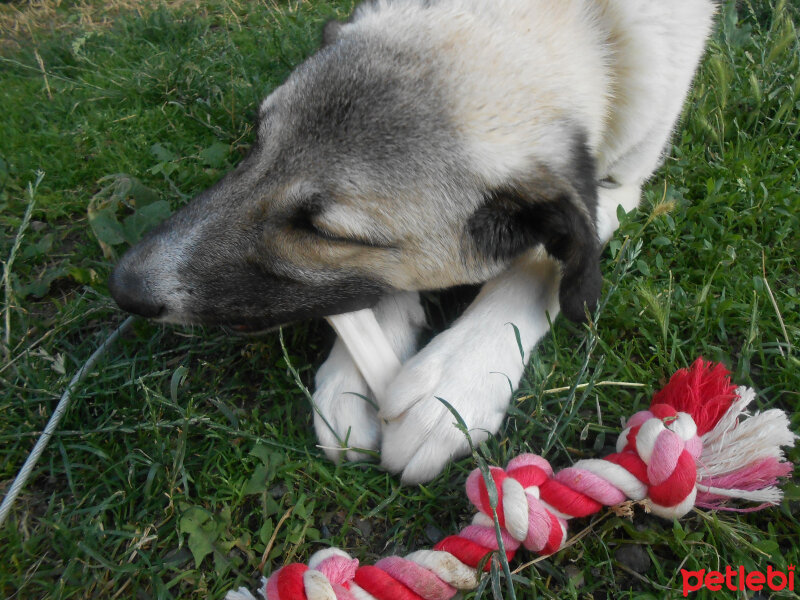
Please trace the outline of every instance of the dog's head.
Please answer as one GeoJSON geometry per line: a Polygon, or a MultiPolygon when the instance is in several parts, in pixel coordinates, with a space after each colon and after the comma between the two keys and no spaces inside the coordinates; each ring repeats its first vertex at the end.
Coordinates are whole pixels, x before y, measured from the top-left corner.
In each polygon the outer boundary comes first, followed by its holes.
{"type": "Polygon", "coordinates": [[[538,161],[522,176],[490,182],[479,172],[468,134],[453,109],[453,90],[433,56],[367,34],[339,36],[335,25],[326,29],[326,44],[261,104],[254,147],[238,167],[154,230],[124,255],[110,277],[109,288],[118,305],[131,312],[166,322],[222,324],[241,330],[258,330],[309,317],[329,315],[367,307],[392,290],[434,289],[487,280],[527,249],[540,245],[562,262],[561,309],[571,318],[582,318],[586,301],[591,306],[599,295],[593,162],[581,131],[564,122],[565,151],[552,162],[538,161]]]}

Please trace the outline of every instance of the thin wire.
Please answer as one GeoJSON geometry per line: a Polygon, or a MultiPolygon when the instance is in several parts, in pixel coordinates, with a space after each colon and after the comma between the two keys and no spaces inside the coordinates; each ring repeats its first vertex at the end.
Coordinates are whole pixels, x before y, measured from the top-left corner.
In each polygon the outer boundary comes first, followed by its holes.
{"type": "Polygon", "coordinates": [[[126,319],[94,352],[70,381],[50,419],[12,484],[0,507],[0,527],[3,526],[18,495],[26,483],[33,469],[55,431],[62,417],[68,408],[74,391],[77,386],[88,374],[103,355],[116,341],[121,334],[129,328],[135,318],[131,316],[126,319]]]}

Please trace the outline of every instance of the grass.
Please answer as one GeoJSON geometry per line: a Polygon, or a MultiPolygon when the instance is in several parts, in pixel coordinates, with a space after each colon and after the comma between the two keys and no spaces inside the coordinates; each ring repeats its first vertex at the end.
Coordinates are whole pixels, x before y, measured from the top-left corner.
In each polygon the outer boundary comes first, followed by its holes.
{"type": "MultiPolygon", "coordinates": [[[[215,330],[167,328],[139,322],[86,381],[0,535],[0,596],[12,598],[222,598],[226,590],[332,543],[365,561],[430,545],[472,516],[461,489],[474,459],[459,460],[428,486],[407,487],[370,464],[331,465],[315,446],[308,404],[287,366],[290,361],[308,386],[333,337],[325,325],[315,322],[285,330],[286,356],[275,336],[252,341],[227,338],[215,330]]],[[[45,1],[0,4],[0,256],[10,267],[4,288],[0,412],[0,491],[7,489],[72,375],[123,317],[108,298],[105,281],[115,256],[161,215],[178,207],[236,163],[253,139],[248,119],[258,103],[316,46],[323,20],[350,12],[352,1],[264,3],[246,6],[234,0],[161,4],[45,1]]],[[[670,373],[701,355],[730,365],[738,382],[756,387],[759,408],[780,407],[792,413],[793,428],[800,431],[800,235],[800,91],[797,5],[774,1],[725,6],[668,160],[648,186],[641,209],[627,216],[603,257],[607,303],[593,332],[559,321],[532,357],[509,417],[498,435],[480,449],[488,464],[503,464],[519,451],[542,451],[556,467],[609,451],[622,418],[643,407],[670,373]],[[575,381],[609,383],[571,389],[575,381]]],[[[680,570],[739,566],[763,570],[800,563],[800,487],[792,481],[782,506],[759,513],[694,513],[675,525],[640,513],[632,519],[608,514],[572,526],[586,535],[563,552],[515,572],[517,598],[679,597],[680,570]],[[637,571],[631,567],[631,552],[645,562],[637,571]]],[[[701,591],[696,597],[740,597],[733,593],[701,591]]]]}

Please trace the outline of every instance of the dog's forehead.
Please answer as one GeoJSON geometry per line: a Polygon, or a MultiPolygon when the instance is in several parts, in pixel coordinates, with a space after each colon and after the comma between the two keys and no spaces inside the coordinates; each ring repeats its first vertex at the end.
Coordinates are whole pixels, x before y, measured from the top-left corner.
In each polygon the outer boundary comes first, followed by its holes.
{"type": "Polygon", "coordinates": [[[377,159],[407,152],[412,148],[419,151],[436,144],[435,134],[449,128],[450,121],[442,83],[436,71],[435,62],[420,55],[415,49],[402,46],[387,45],[385,41],[356,37],[322,49],[296,68],[285,82],[262,101],[259,111],[260,120],[259,133],[265,137],[285,143],[304,144],[312,142],[338,152],[363,157],[370,155],[377,159]]]}

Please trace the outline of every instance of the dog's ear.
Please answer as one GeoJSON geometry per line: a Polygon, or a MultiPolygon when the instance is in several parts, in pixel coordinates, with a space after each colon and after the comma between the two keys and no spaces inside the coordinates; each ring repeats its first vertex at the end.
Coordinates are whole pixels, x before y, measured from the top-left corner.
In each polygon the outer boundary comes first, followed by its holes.
{"type": "Polygon", "coordinates": [[[346,24],[335,19],[331,19],[325,23],[322,33],[322,47],[324,47],[333,44],[336,40],[341,29],[346,24]]]}
{"type": "Polygon", "coordinates": [[[585,306],[591,310],[596,306],[602,287],[602,278],[599,267],[600,246],[596,231],[596,189],[592,157],[588,154],[575,161],[579,167],[574,180],[558,176],[548,169],[540,169],[538,174],[527,181],[488,191],[484,202],[470,217],[467,227],[478,253],[486,259],[503,262],[508,261],[541,243],[548,253],[562,263],[562,275],[559,292],[560,309],[570,320],[578,322],[585,320],[585,306]]]}

